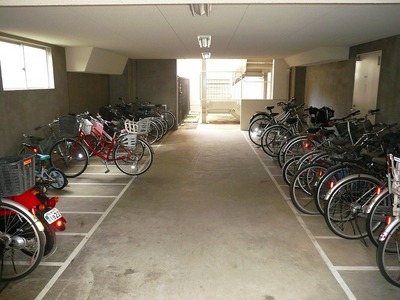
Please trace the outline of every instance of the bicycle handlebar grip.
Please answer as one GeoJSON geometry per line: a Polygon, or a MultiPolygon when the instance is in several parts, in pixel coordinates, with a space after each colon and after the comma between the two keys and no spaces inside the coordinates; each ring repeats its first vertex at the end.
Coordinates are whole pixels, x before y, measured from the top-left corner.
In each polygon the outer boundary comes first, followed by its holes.
{"type": "Polygon", "coordinates": [[[380,111],[380,109],[377,109],[373,110],[368,110],[368,113],[371,114],[372,114],[376,113],[380,111]]]}

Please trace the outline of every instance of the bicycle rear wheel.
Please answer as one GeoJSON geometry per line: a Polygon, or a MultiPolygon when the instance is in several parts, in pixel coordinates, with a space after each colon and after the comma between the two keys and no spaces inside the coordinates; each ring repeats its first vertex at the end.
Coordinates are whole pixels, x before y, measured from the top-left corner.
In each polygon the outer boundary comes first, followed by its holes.
{"type": "Polygon", "coordinates": [[[62,139],[54,144],[50,152],[50,162],[52,166],[60,170],[68,177],[76,177],[82,174],[86,170],[88,163],[89,158],[86,150],[84,146],[77,142],[73,139],[62,139]]]}
{"type": "Polygon", "coordinates": [[[9,203],[4,200],[0,200],[0,268],[1,272],[0,276],[0,280],[7,281],[18,280],[28,275],[36,269],[40,262],[44,254],[46,237],[43,232],[39,230],[36,222],[40,222],[31,215],[24,209],[13,203],[9,203]]]}
{"type": "Polygon", "coordinates": [[[113,152],[113,159],[118,169],[122,172],[128,175],[135,176],[140,175],[144,173],[151,167],[153,160],[153,151],[150,145],[146,142],[144,140],[138,139],[136,145],[126,143],[126,137],[120,139],[113,152]]]}

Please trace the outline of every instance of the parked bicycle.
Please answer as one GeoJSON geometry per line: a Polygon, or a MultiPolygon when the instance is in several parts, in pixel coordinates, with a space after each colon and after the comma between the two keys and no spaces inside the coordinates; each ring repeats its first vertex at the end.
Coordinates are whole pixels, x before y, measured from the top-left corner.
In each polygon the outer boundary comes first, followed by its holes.
{"type": "Polygon", "coordinates": [[[29,156],[9,157],[4,157],[0,159],[0,257],[0,280],[6,281],[17,280],[22,278],[34,271],[41,261],[44,254],[46,239],[43,225],[37,217],[24,206],[15,201],[6,199],[3,197],[18,195],[33,187],[35,183],[34,164],[34,155],[29,156]]]}
{"type": "Polygon", "coordinates": [[[379,244],[377,250],[376,257],[378,268],[385,279],[390,283],[400,288],[400,210],[400,203],[399,199],[400,193],[400,158],[390,153],[388,156],[389,169],[388,176],[388,192],[393,196],[392,207],[392,213],[386,217],[385,223],[388,224],[379,236],[379,244]]]}
{"type": "Polygon", "coordinates": [[[53,166],[63,171],[67,177],[74,177],[78,176],[84,172],[88,166],[89,158],[86,147],[97,156],[102,159],[106,167],[106,173],[109,172],[108,163],[113,162],[120,171],[128,175],[136,176],[145,173],[150,167],[153,161],[153,151],[150,145],[144,140],[138,138],[137,132],[131,131],[129,133],[118,135],[116,133],[112,136],[108,135],[104,130],[100,122],[91,123],[88,119],[87,114],[77,115],[77,121],[80,124],[76,139],[64,138],[52,146],[50,153],[50,161],[53,166]],[[99,140],[95,142],[90,136],[95,135],[99,140]]]}

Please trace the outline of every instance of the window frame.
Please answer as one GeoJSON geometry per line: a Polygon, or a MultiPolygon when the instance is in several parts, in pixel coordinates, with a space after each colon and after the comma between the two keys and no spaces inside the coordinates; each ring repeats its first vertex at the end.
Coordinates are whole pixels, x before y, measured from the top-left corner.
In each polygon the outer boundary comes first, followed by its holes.
{"type": "MultiPolygon", "coordinates": [[[[19,78],[21,85],[10,85],[4,86],[4,79],[3,77],[7,71],[3,71],[1,62],[2,58],[0,56],[0,65],[1,85],[3,92],[12,91],[47,90],[51,89],[55,89],[54,76],[53,66],[52,51],[51,47],[35,43],[28,42],[16,39],[1,37],[0,35],[0,42],[11,44],[19,46],[20,52],[18,58],[22,64],[22,69],[23,75],[20,73],[19,78]],[[29,65],[29,58],[27,57],[26,50],[32,48],[41,50],[45,51],[45,64],[42,64],[41,74],[46,74],[46,76],[42,76],[44,79],[45,84],[35,86],[31,85],[28,74],[32,74],[32,68],[27,69],[27,65],[29,65]]],[[[18,72],[21,70],[15,69],[13,70],[18,72]]],[[[13,81],[17,83],[17,80],[13,81]]]]}

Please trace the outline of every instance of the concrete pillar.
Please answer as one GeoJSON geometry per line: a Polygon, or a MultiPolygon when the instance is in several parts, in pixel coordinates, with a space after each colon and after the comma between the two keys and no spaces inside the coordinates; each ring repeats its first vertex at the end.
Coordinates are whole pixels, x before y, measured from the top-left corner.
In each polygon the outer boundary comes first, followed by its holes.
{"type": "Polygon", "coordinates": [[[206,59],[202,59],[202,63],[201,90],[201,110],[202,114],[201,115],[201,119],[202,123],[206,123],[207,113],[207,104],[206,97],[207,99],[206,86],[206,81],[207,61],[206,59]]]}

